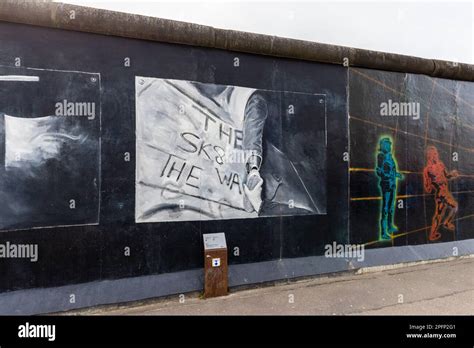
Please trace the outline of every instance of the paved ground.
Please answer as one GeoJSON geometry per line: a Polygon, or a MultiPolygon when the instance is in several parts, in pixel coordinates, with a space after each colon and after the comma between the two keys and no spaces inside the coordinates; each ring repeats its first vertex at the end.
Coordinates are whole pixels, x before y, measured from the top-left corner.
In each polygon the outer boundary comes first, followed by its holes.
{"type": "Polygon", "coordinates": [[[134,305],[109,307],[75,312],[81,314],[132,315],[227,315],[231,314],[242,315],[294,315],[317,314],[322,315],[345,314],[368,314],[373,315],[402,314],[445,315],[464,314],[474,315],[474,257],[456,260],[419,265],[389,270],[352,275],[336,276],[304,280],[272,286],[234,292],[225,297],[203,300],[197,294],[184,297],[184,303],[180,303],[178,296],[134,305]]]}

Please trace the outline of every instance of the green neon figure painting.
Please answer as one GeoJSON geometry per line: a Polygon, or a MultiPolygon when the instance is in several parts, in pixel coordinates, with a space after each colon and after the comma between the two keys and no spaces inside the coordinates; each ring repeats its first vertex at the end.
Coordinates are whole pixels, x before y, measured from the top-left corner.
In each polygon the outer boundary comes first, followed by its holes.
{"type": "Polygon", "coordinates": [[[393,155],[392,140],[388,135],[380,138],[375,171],[379,179],[379,186],[382,197],[380,220],[380,240],[390,240],[393,234],[397,232],[398,230],[394,223],[394,218],[398,180],[403,180],[403,175],[398,172],[398,166],[396,160],[393,155]]]}

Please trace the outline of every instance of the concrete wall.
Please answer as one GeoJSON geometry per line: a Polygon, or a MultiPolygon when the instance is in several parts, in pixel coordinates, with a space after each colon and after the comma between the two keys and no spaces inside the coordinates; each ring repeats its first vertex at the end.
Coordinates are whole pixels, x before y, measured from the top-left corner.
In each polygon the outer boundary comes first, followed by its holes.
{"type": "MultiPolygon", "coordinates": [[[[225,232],[229,250],[230,286],[354,269],[359,267],[464,255],[472,252],[474,206],[473,117],[473,83],[409,73],[375,70],[304,60],[217,49],[202,41],[189,44],[140,40],[136,38],[94,34],[88,26],[58,29],[0,21],[0,72],[1,178],[0,243],[4,257],[0,258],[0,313],[39,313],[192,291],[202,289],[203,233],[225,232]],[[24,244],[33,255],[22,259],[11,254],[24,244]],[[392,144],[389,150],[380,151],[383,142],[392,144]],[[253,187],[261,176],[261,190],[253,187]],[[439,156],[433,163],[434,147],[439,156]]],[[[7,20],[22,21],[10,7],[7,20]]],[[[70,12],[59,6],[54,21],[70,12]]],[[[459,68],[469,78],[470,65],[459,68]]],[[[89,13],[77,7],[78,14],[89,13]]]]}

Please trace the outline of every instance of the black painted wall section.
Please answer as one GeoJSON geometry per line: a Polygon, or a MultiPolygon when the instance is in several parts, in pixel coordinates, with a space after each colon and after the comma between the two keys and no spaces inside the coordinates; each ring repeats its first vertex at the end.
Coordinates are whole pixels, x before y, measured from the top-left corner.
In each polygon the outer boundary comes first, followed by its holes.
{"type": "MultiPolygon", "coordinates": [[[[0,242],[39,244],[39,261],[34,263],[20,259],[0,259],[0,291],[10,291],[25,288],[48,287],[99,280],[174,272],[202,267],[202,233],[225,232],[229,249],[239,248],[239,256],[229,253],[229,263],[237,264],[324,254],[324,245],[334,242],[348,243],[348,163],[343,160],[343,154],[348,150],[347,69],[343,67],[200,48],[32,27],[0,22],[0,66],[14,67],[16,57],[21,58],[21,67],[100,73],[101,131],[100,223],[96,225],[59,227],[0,232],[0,242]],[[144,76],[248,87],[271,90],[326,94],[327,136],[327,215],[295,216],[232,220],[135,224],[135,76],[144,76]],[[125,152],[132,154],[130,162],[123,161],[125,152]],[[131,67],[125,67],[123,60],[130,57],[131,67]],[[130,247],[130,256],[124,256],[124,247],[130,247]],[[234,57],[239,57],[239,67],[234,66],[234,57]]],[[[293,139],[281,139],[289,143],[293,139]]]]}

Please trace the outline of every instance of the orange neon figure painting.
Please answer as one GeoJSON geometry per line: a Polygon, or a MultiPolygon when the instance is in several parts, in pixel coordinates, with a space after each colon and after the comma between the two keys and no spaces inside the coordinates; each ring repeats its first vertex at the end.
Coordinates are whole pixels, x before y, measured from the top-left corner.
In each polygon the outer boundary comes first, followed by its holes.
{"type": "Polygon", "coordinates": [[[427,193],[434,193],[435,197],[435,211],[433,216],[429,240],[432,241],[438,240],[441,236],[439,230],[441,226],[451,231],[455,231],[455,225],[453,224],[453,220],[458,208],[458,205],[450,191],[448,181],[459,176],[458,172],[455,170],[448,172],[444,164],[440,159],[437,149],[433,146],[429,146],[427,149],[427,163],[423,173],[424,183],[424,188],[427,193]]]}

